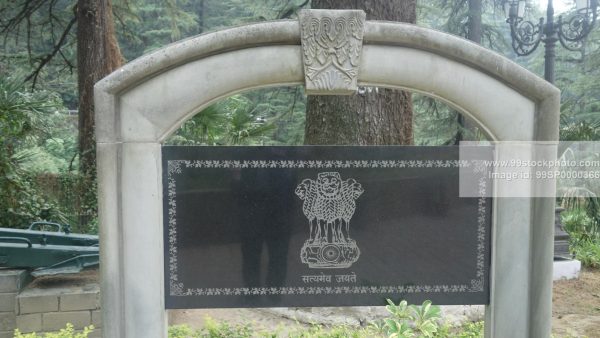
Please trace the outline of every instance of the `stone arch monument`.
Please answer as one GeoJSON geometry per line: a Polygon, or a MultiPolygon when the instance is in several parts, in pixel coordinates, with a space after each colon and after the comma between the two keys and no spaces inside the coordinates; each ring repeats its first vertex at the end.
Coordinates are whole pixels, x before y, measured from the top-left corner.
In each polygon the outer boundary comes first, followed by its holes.
{"type": "MultiPolygon", "coordinates": [[[[305,84],[309,93],[332,94],[350,93],[358,86],[376,86],[417,91],[444,101],[474,121],[493,141],[553,141],[558,140],[559,90],[504,57],[458,37],[408,24],[387,22],[364,21],[364,15],[355,11],[306,11],[296,20],[268,22],[227,29],[183,40],[128,63],[98,83],[95,88],[97,156],[98,160],[103,326],[103,336],[113,338],[166,337],[166,313],[164,305],[163,234],[161,143],[187,119],[215,101],[238,92],[261,87],[305,84]],[[337,59],[333,64],[347,79],[339,74],[315,80],[323,69],[332,65],[318,60],[311,50],[311,20],[346,20],[350,33],[331,36],[329,42],[347,38],[350,44],[348,59],[337,59]]],[[[490,303],[486,308],[486,337],[550,337],[554,200],[550,198],[499,199],[493,203],[492,246],[490,303]]]]}

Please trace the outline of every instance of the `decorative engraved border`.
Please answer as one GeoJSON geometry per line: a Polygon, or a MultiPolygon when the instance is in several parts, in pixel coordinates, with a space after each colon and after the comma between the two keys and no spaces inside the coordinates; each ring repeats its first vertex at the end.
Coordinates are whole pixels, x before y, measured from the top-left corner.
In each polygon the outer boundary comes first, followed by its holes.
{"type": "Polygon", "coordinates": [[[487,169],[482,160],[332,160],[191,160],[167,160],[168,206],[169,284],[169,296],[227,296],[270,295],[335,294],[385,294],[436,293],[483,292],[485,283],[484,264],[485,260],[487,203],[486,195],[487,185],[486,175],[487,169]],[[216,168],[332,168],[444,168],[457,167],[462,168],[473,167],[474,173],[481,173],[478,184],[479,193],[478,208],[478,234],[476,278],[471,280],[470,284],[434,285],[401,285],[379,286],[342,286],[300,287],[204,288],[186,288],[183,283],[179,280],[178,271],[177,225],[176,220],[177,207],[176,200],[176,183],[175,176],[182,173],[182,164],[186,168],[197,168],[201,169],[216,168]]]}

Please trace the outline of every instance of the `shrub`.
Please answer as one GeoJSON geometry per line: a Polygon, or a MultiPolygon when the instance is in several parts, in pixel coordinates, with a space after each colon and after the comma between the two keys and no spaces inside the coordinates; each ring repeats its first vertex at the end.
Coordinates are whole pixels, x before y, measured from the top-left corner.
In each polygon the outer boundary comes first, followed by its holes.
{"type": "Polygon", "coordinates": [[[14,334],[14,338],[87,338],[90,333],[93,332],[94,328],[92,325],[85,327],[82,332],[75,332],[74,328],[72,324],[68,323],[65,328],[57,332],[53,333],[47,333],[43,335],[40,335],[36,333],[29,333],[25,334],[21,333],[17,328],[14,334]]]}
{"type": "Polygon", "coordinates": [[[386,308],[392,317],[384,319],[382,325],[375,324],[379,329],[390,337],[412,337],[418,335],[424,337],[434,337],[438,330],[438,322],[441,318],[439,306],[431,306],[431,301],[425,301],[422,306],[408,305],[406,301],[402,301],[396,306],[389,298],[386,308]]]}
{"type": "Polygon", "coordinates": [[[570,250],[574,255],[577,260],[581,261],[582,265],[593,268],[600,268],[600,237],[591,237],[587,236],[579,235],[579,237],[572,236],[570,250]]]}
{"type": "Polygon", "coordinates": [[[581,261],[584,266],[595,268],[600,268],[600,234],[598,230],[598,211],[594,203],[590,203],[592,206],[585,209],[573,209],[562,213],[562,221],[566,230],[570,235],[570,250],[576,259],[581,261]]]}
{"type": "Polygon", "coordinates": [[[275,338],[279,337],[298,338],[368,338],[377,337],[400,338],[417,337],[422,338],[430,337],[439,338],[478,338],[483,337],[483,322],[469,323],[461,327],[455,328],[441,322],[440,307],[432,305],[430,301],[426,301],[420,306],[408,305],[406,301],[401,301],[397,306],[389,299],[386,308],[391,315],[382,321],[372,322],[366,328],[347,325],[327,326],[314,324],[307,328],[301,327],[289,330],[284,335],[278,330],[266,330],[258,331],[248,324],[230,324],[226,322],[217,322],[207,317],[205,327],[199,330],[194,330],[186,325],[176,325],[169,328],[169,338],[214,338],[237,337],[241,338],[252,337],[275,338]]]}
{"type": "Polygon", "coordinates": [[[593,225],[593,220],[588,214],[585,209],[581,209],[577,209],[567,210],[561,213],[562,218],[562,222],[566,231],[570,233],[587,233],[592,231],[593,225]]]}

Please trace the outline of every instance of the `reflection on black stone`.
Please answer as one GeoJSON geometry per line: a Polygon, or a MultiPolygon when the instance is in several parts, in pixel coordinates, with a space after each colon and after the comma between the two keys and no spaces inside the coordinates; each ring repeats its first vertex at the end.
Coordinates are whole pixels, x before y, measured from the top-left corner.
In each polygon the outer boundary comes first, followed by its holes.
{"type": "Polygon", "coordinates": [[[235,190],[240,210],[238,222],[241,240],[242,266],[242,274],[245,287],[271,287],[285,285],[287,269],[288,251],[291,233],[290,207],[293,202],[293,195],[288,191],[280,191],[288,186],[287,182],[293,179],[293,174],[286,170],[261,170],[245,169],[235,173],[235,190]],[[265,269],[260,265],[264,247],[267,251],[268,262],[266,268],[266,277],[261,281],[261,272],[265,269]]]}
{"type": "Polygon", "coordinates": [[[456,147],[308,147],[166,147],[163,151],[165,182],[165,270],[167,290],[166,307],[171,308],[382,305],[384,298],[402,299],[419,304],[427,298],[439,304],[485,304],[488,300],[489,239],[491,219],[491,200],[483,198],[460,198],[458,154],[456,147]],[[337,207],[325,212],[304,208],[308,195],[304,183],[319,182],[319,176],[327,178],[335,177],[361,187],[355,208],[342,209],[351,221],[349,235],[344,227],[336,227],[337,207]],[[350,237],[355,242],[361,257],[342,267],[336,256],[325,255],[335,251],[330,244],[348,243],[350,237]],[[320,233],[326,233],[327,252],[315,241],[319,236],[317,221],[323,219],[320,233]],[[307,243],[317,247],[311,260],[302,258],[307,243]],[[336,275],[357,276],[354,281],[337,280],[336,275]],[[338,235],[334,242],[332,228],[338,235]]]}

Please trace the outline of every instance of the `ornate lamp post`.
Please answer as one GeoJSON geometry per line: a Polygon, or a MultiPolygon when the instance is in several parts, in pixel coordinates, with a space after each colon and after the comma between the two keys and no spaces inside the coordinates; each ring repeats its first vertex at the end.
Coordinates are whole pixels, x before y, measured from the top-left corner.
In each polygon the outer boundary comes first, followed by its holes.
{"type": "MultiPolygon", "coordinates": [[[[537,23],[524,19],[526,8],[529,0],[504,0],[503,5],[508,24],[510,25],[512,46],[517,55],[524,56],[531,54],[543,41],[545,48],[545,64],[544,77],[549,83],[554,83],[555,77],[554,71],[556,42],[558,41],[565,48],[572,51],[580,50],[583,45],[583,41],[594,27],[597,17],[598,0],[576,0],[576,12],[563,21],[563,16],[558,16],[557,21],[554,21],[554,15],[553,0],[548,0],[546,21],[541,17],[537,23]]],[[[569,237],[562,227],[560,216],[561,208],[557,208],[555,218],[555,232],[554,245],[555,259],[567,259],[571,258],[569,251],[569,237]]]]}
{"type": "Polygon", "coordinates": [[[554,15],[553,0],[548,0],[546,21],[541,17],[537,23],[524,19],[525,10],[528,4],[528,0],[504,0],[503,5],[506,16],[511,29],[512,46],[517,55],[522,56],[528,55],[535,51],[542,41],[545,47],[545,68],[544,77],[549,83],[554,83],[555,46],[557,41],[565,48],[572,51],[577,51],[583,46],[582,42],[592,29],[595,23],[597,16],[598,0],[576,0],[576,12],[564,21],[561,15],[554,22],[554,15]]]}

